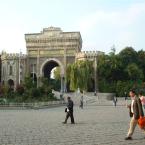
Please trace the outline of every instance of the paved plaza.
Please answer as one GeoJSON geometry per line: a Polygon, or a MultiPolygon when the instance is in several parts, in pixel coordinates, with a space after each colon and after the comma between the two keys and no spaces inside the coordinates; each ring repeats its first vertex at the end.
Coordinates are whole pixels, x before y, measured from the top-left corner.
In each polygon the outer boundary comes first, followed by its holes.
{"type": "Polygon", "coordinates": [[[0,110],[0,145],[126,145],[130,144],[143,145],[145,144],[145,134],[137,127],[133,137],[133,141],[125,141],[124,138],[127,132],[129,123],[128,111],[125,106],[117,106],[116,108],[113,106],[101,106],[89,105],[84,107],[83,111],[77,107],[79,106],[75,106],[74,114],[76,123],[75,125],[71,124],[69,119],[68,124],[62,124],[65,118],[64,107],[51,108],[47,109],[33,110],[0,110]]]}

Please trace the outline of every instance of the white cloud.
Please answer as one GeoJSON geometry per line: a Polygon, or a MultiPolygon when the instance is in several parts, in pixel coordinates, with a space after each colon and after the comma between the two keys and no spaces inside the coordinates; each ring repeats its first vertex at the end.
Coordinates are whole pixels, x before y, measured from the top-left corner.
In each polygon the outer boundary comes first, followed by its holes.
{"type": "Polygon", "coordinates": [[[17,52],[17,54],[20,50],[24,53],[26,53],[25,42],[24,34],[25,30],[24,31],[23,26],[15,25],[11,25],[13,26],[4,26],[0,28],[0,33],[1,31],[0,38],[1,41],[0,46],[0,53],[3,50],[8,52],[10,53],[17,52]]]}
{"type": "Polygon", "coordinates": [[[143,13],[145,13],[145,3],[136,3],[138,4],[133,4],[126,10],[110,12],[106,11],[97,11],[93,13],[82,18],[79,23],[79,27],[82,32],[87,32],[97,26],[97,24],[103,24],[101,23],[111,24],[121,26],[127,26],[131,24],[137,20],[139,16],[143,13]]]}
{"type": "MultiPolygon", "coordinates": [[[[104,38],[104,42],[101,39],[103,51],[105,51],[106,48],[104,47],[109,47],[111,46],[106,46],[111,42],[112,42],[112,46],[115,42],[119,48],[122,48],[130,44],[130,45],[134,44],[134,35],[136,35],[133,29],[131,29],[135,24],[136,23],[141,23],[142,17],[143,14],[145,17],[145,2],[143,3],[138,3],[130,5],[127,9],[119,11],[97,11],[91,14],[86,16],[81,19],[78,25],[83,37],[85,38],[85,42],[87,40],[89,41],[89,38],[93,38],[94,37],[102,39],[104,38]],[[102,32],[104,36],[105,37],[101,36],[101,37],[98,35],[102,35],[102,32]],[[105,36],[105,32],[108,36],[108,38],[105,36]],[[115,35],[115,39],[114,37],[110,35],[115,35]],[[108,39],[110,39],[109,40],[105,40],[108,39]],[[106,33],[111,33],[109,34],[106,33]],[[106,43],[106,45],[105,44],[103,43],[106,43]]],[[[90,47],[86,44],[89,42],[86,42],[84,43],[83,47],[90,47]]],[[[99,42],[98,44],[100,48],[101,47],[99,42]]],[[[96,41],[96,45],[97,47],[97,43],[96,41]]]]}

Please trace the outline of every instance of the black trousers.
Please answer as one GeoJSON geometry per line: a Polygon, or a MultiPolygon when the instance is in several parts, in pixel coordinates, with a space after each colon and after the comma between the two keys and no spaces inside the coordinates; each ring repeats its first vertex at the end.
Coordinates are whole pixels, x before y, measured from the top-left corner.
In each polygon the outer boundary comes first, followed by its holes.
{"type": "Polygon", "coordinates": [[[73,111],[70,111],[66,113],[66,117],[65,122],[67,123],[68,118],[70,117],[71,121],[71,123],[74,123],[74,120],[73,111]]]}

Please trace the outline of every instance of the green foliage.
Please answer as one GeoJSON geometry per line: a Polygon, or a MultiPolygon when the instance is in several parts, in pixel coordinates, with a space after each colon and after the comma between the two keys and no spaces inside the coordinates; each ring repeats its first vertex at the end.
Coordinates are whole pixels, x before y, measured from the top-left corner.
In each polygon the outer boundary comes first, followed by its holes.
{"type": "Polygon", "coordinates": [[[130,79],[133,80],[138,80],[143,79],[143,71],[140,69],[139,68],[137,65],[138,64],[132,63],[128,65],[126,69],[127,72],[130,79]]]}
{"type": "Polygon", "coordinates": [[[22,95],[24,93],[24,89],[23,85],[17,85],[16,88],[16,92],[20,95],[22,95]]]}
{"type": "Polygon", "coordinates": [[[60,74],[60,67],[56,67],[56,69],[54,71],[54,77],[56,80],[60,80],[61,79],[60,74]]]}
{"type": "Polygon", "coordinates": [[[138,57],[137,52],[131,47],[127,47],[123,49],[119,54],[120,57],[124,66],[126,66],[131,63],[137,63],[138,57]]]}
{"type": "Polygon", "coordinates": [[[91,74],[95,71],[92,71],[93,67],[92,62],[88,61],[78,61],[70,65],[68,65],[67,70],[67,79],[70,83],[70,89],[73,90],[77,90],[79,87],[81,91],[86,90],[88,89],[88,83],[90,83],[90,81],[93,75],[91,74]]]}
{"type": "Polygon", "coordinates": [[[37,84],[33,83],[33,78],[32,78],[28,76],[26,76],[24,80],[24,83],[25,89],[29,89],[35,87],[37,86],[35,85],[37,84]]]}
{"type": "Polygon", "coordinates": [[[31,102],[46,101],[57,100],[52,92],[52,89],[47,78],[42,78],[42,86],[37,88],[35,83],[34,85],[32,79],[33,78],[27,77],[26,77],[23,83],[23,85],[21,84],[22,85],[17,85],[16,89],[15,91],[8,86],[4,85],[3,84],[0,88],[1,95],[9,101],[7,102],[31,102]]]}
{"type": "Polygon", "coordinates": [[[107,55],[103,55],[99,56],[98,61],[98,71],[99,87],[99,91],[104,92],[115,92],[120,96],[124,96],[124,92],[128,92],[128,90],[132,88],[141,89],[139,88],[145,89],[145,85],[143,88],[142,85],[145,80],[145,51],[141,50],[137,52],[131,47],[126,47],[126,48],[122,50],[119,54],[115,54],[115,52],[113,49],[112,52],[107,55]]]}
{"type": "Polygon", "coordinates": [[[30,94],[32,98],[36,98],[36,99],[40,97],[41,96],[40,89],[38,88],[31,88],[30,90],[30,94]]]}
{"type": "Polygon", "coordinates": [[[10,90],[8,86],[9,85],[1,85],[0,88],[0,96],[5,97],[3,98],[8,98],[9,95],[10,97],[10,90]]]}
{"type": "Polygon", "coordinates": [[[118,81],[116,87],[116,91],[119,97],[120,96],[124,96],[125,95],[124,92],[129,92],[130,89],[133,88],[133,82],[131,81],[118,81]]]}
{"type": "Polygon", "coordinates": [[[102,92],[107,93],[105,92],[110,93],[115,92],[115,83],[111,82],[113,83],[110,83],[104,80],[100,80],[102,81],[99,81],[99,91],[102,92]]]}

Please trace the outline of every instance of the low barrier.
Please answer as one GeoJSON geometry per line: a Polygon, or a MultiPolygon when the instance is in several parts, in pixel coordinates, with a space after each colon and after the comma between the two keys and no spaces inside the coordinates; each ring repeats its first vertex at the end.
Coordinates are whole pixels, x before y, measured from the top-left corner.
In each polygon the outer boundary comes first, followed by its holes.
{"type": "Polygon", "coordinates": [[[24,109],[39,109],[44,108],[55,107],[60,106],[65,104],[65,101],[51,101],[47,102],[43,102],[29,103],[10,103],[0,104],[0,109],[6,108],[10,109],[9,108],[13,109],[17,108],[24,109]]]}

